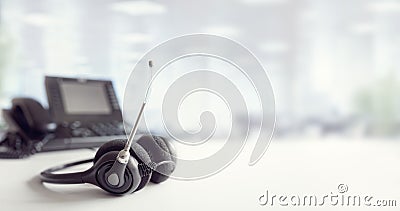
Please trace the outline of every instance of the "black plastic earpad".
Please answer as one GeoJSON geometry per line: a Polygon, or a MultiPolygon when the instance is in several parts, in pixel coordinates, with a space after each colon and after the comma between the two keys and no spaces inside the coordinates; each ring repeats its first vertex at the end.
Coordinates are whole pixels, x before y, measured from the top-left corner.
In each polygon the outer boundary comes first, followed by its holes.
{"type": "Polygon", "coordinates": [[[160,137],[154,136],[142,136],[136,143],[140,145],[146,150],[150,157],[153,162],[157,164],[161,163],[164,161],[173,161],[171,162],[164,162],[164,164],[158,165],[153,173],[150,180],[154,183],[160,183],[168,179],[170,175],[171,175],[175,168],[176,160],[176,154],[175,150],[171,144],[167,141],[160,137]]]}
{"type": "MultiPolygon", "coordinates": [[[[119,151],[123,149],[125,145],[126,141],[126,139],[116,139],[118,140],[113,140],[106,143],[101,146],[96,153],[93,161],[94,161],[95,164],[99,159],[100,157],[109,152],[114,151],[119,151]]],[[[136,159],[139,163],[151,163],[152,160],[151,160],[149,155],[145,149],[143,149],[143,147],[136,143],[134,143],[131,148],[130,153],[132,157],[136,159]]],[[[149,174],[149,175],[142,177],[141,181],[138,187],[135,191],[137,191],[143,188],[150,180],[152,174],[149,174]]]]}
{"type": "Polygon", "coordinates": [[[99,158],[99,160],[94,165],[97,166],[98,170],[96,174],[96,180],[98,184],[102,189],[111,193],[120,195],[124,194],[131,193],[137,190],[138,186],[140,185],[141,179],[139,174],[139,170],[137,166],[136,160],[135,162],[133,157],[130,157],[128,164],[127,164],[124,176],[125,183],[120,187],[116,187],[109,185],[106,179],[105,174],[110,170],[113,165],[115,161],[115,157],[118,155],[119,151],[110,151],[112,152],[107,152],[99,158]]]}

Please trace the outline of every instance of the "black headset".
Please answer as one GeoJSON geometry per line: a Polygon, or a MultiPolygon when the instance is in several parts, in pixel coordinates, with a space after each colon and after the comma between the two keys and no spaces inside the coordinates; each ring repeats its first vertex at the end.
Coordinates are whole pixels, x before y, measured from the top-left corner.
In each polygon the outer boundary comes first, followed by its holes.
{"type": "Polygon", "coordinates": [[[168,178],[175,169],[176,157],[175,149],[171,143],[164,138],[156,136],[143,135],[130,147],[128,161],[125,163],[120,163],[119,156],[124,149],[128,140],[124,139],[114,140],[106,143],[101,146],[96,153],[93,159],[84,160],[53,167],[41,172],[40,177],[43,182],[61,184],[70,184],[89,183],[97,186],[110,193],[119,195],[128,193],[132,193],[141,189],[149,182],[160,183],[168,179],[168,178]],[[90,162],[93,162],[93,166],[87,170],[79,172],[60,174],[54,172],[90,162]]]}
{"type": "MultiPolygon", "coordinates": [[[[134,137],[137,131],[140,120],[143,114],[150,88],[154,78],[153,78],[148,86],[144,100],[135,123],[129,135],[128,139],[113,140],[102,145],[98,150],[94,158],[75,162],[50,168],[40,173],[40,177],[43,182],[62,184],[70,184],[89,183],[97,186],[110,193],[120,195],[134,192],[140,190],[150,181],[154,183],[160,183],[168,179],[175,169],[176,163],[176,152],[173,146],[169,141],[162,137],[146,135],[142,136],[134,143],[134,137]],[[90,162],[94,162],[93,166],[86,171],[62,174],[56,174],[54,172],[90,162]]],[[[152,68],[152,61],[149,61],[149,67],[152,68]]]]}

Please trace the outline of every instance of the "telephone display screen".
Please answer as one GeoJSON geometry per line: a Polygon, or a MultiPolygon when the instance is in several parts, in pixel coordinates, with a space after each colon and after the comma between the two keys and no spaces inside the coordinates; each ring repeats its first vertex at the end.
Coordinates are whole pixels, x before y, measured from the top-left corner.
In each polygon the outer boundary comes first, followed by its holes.
{"type": "Polygon", "coordinates": [[[63,81],[60,85],[60,89],[62,97],[63,106],[66,114],[73,115],[106,115],[111,113],[112,109],[108,99],[107,90],[103,83],[98,82],[84,83],[75,82],[67,81],[63,81]]]}

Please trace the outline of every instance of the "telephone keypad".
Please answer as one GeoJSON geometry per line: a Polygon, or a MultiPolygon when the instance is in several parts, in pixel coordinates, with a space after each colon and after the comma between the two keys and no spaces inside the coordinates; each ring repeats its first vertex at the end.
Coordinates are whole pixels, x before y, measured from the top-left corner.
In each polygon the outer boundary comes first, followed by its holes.
{"type": "Polygon", "coordinates": [[[75,122],[71,124],[70,125],[71,135],[74,137],[84,137],[103,136],[124,135],[125,133],[122,122],[107,122],[91,123],[86,125],[82,125],[75,122]]]}

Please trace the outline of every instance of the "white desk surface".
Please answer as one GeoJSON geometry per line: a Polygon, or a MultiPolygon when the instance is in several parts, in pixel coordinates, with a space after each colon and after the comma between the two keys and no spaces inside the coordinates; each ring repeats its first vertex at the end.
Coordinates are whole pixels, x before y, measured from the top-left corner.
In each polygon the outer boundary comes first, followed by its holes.
{"type": "MultiPolygon", "coordinates": [[[[258,198],[267,190],[275,193],[291,195],[296,194],[303,195],[307,194],[320,195],[337,191],[337,185],[343,183],[347,184],[349,188],[349,193],[360,194],[370,194],[377,198],[398,200],[397,207],[391,208],[386,207],[385,210],[399,210],[400,204],[400,141],[371,141],[343,140],[273,140],[265,156],[253,168],[247,165],[252,145],[247,145],[236,161],[217,175],[199,181],[185,181],[171,180],[159,185],[150,185],[137,193],[121,197],[112,196],[93,186],[87,184],[79,185],[42,185],[37,176],[41,170],[59,164],[92,157],[95,152],[87,149],[37,154],[27,159],[19,160],[0,160],[0,210],[58,210],[113,210],[117,208],[131,210],[276,210],[282,210],[290,208],[297,210],[309,210],[309,207],[277,207],[259,206],[258,198]]],[[[325,206],[317,210],[365,210],[365,207],[353,207],[349,208],[325,206]]],[[[369,207],[370,210],[377,207],[369,207]]]]}

